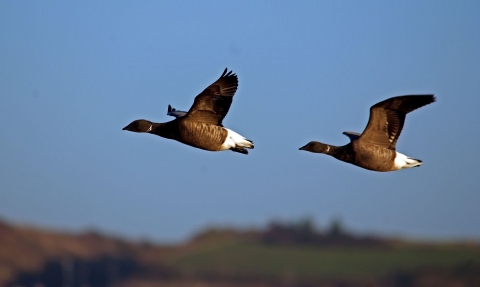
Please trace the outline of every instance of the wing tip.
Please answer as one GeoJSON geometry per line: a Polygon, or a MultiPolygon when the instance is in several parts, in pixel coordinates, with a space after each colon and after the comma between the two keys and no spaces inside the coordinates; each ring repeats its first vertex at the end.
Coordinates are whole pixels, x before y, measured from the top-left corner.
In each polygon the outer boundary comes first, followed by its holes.
{"type": "Polygon", "coordinates": [[[234,74],[232,70],[228,71],[228,67],[226,67],[222,74],[220,78],[232,76],[234,77],[238,77],[237,76],[235,73],[234,74]]]}

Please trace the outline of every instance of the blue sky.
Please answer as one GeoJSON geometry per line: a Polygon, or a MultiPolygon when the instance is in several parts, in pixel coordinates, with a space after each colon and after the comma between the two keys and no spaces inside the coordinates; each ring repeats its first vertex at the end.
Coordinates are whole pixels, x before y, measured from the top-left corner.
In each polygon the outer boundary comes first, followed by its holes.
{"type": "Polygon", "coordinates": [[[127,237],[166,241],[185,239],[203,227],[212,225],[250,227],[263,226],[272,219],[289,220],[311,217],[323,228],[334,218],[341,218],[346,226],[356,231],[421,238],[480,238],[480,153],[478,149],[480,114],[480,2],[476,1],[185,1],[1,1],[0,9],[0,218],[14,222],[74,231],[90,228],[127,237]],[[239,76],[239,88],[223,125],[254,141],[255,147],[248,156],[231,152],[212,153],[147,134],[135,134],[120,130],[134,119],[143,118],[158,122],[172,120],[166,114],[168,104],[182,110],[189,110],[195,96],[220,76],[226,66],[239,76]],[[423,167],[390,173],[375,173],[336,160],[327,156],[297,150],[312,139],[340,146],[349,142],[342,132],[348,130],[362,132],[368,120],[370,106],[393,95],[434,93],[438,101],[408,115],[396,150],[424,161],[423,167]]]}

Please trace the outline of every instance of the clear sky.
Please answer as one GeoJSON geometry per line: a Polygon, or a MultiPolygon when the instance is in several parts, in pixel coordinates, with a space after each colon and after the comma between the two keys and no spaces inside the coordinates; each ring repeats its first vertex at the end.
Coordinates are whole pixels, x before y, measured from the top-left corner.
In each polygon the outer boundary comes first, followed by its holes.
{"type": "Polygon", "coordinates": [[[185,239],[203,227],[212,225],[250,227],[261,227],[273,219],[290,220],[311,216],[321,228],[337,217],[353,230],[420,238],[480,238],[480,153],[478,149],[480,116],[480,1],[0,1],[0,219],[69,231],[90,228],[127,237],[167,241],[185,239]],[[370,106],[393,95],[434,93],[438,101],[408,115],[396,150],[425,162],[422,167],[390,173],[376,173],[341,162],[327,156],[297,150],[312,139],[340,146],[348,142],[342,131],[362,132],[368,120],[370,106]],[[155,136],[121,131],[130,121],[141,118],[162,122],[173,120],[166,113],[168,104],[181,110],[189,110],[195,96],[220,76],[226,66],[238,74],[239,87],[223,125],[254,141],[255,147],[247,156],[232,152],[208,152],[155,136]]]}

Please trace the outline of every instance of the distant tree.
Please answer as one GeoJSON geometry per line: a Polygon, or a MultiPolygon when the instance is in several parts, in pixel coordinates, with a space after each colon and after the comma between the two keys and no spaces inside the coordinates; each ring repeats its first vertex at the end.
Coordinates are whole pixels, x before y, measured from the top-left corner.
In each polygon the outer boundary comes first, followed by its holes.
{"type": "Polygon", "coordinates": [[[336,218],[331,221],[330,226],[327,233],[328,235],[328,236],[336,238],[340,237],[345,234],[342,222],[341,221],[339,218],[336,218]]]}
{"type": "Polygon", "coordinates": [[[315,225],[313,220],[310,218],[305,218],[292,225],[293,230],[295,235],[295,241],[302,243],[311,243],[315,242],[318,238],[318,235],[315,229],[315,225]]]}

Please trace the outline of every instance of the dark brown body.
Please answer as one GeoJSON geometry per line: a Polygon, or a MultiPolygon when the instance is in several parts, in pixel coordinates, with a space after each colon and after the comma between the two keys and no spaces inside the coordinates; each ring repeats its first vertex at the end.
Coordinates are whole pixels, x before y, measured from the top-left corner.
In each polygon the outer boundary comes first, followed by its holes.
{"type": "Polygon", "coordinates": [[[158,135],[162,137],[172,139],[191,146],[205,150],[212,151],[218,151],[222,150],[222,145],[225,141],[228,133],[225,128],[213,125],[189,121],[185,119],[181,118],[154,127],[149,133],[158,135]]]}
{"type": "Polygon", "coordinates": [[[394,166],[394,162],[396,155],[396,151],[394,151],[377,146],[365,145],[358,141],[354,141],[346,145],[340,147],[330,146],[330,151],[325,153],[334,157],[339,160],[364,168],[370,170],[382,172],[393,171],[398,169],[394,166]],[[355,152],[360,151],[362,152],[355,152]]]}

